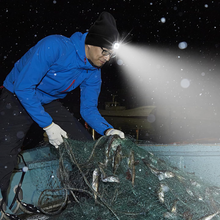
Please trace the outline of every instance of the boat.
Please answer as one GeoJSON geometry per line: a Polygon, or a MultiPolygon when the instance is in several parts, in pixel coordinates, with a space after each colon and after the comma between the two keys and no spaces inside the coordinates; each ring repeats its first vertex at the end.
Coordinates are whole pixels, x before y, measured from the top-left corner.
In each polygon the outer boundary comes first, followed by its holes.
{"type": "MultiPolygon", "coordinates": [[[[137,197],[141,192],[137,190],[149,190],[151,197],[147,196],[148,200],[143,198],[145,202],[155,206],[157,211],[159,206],[162,209],[156,213],[162,215],[167,209],[163,209],[164,204],[157,201],[157,197],[152,197],[152,187],[157,187],[161,180],[165,183],[162,169],[169,169],[171,174],[169,178],[175,178],[172,180],[167,179],[170,188],[172,186],[176,193],[182,193],[185,198],[183,187],[192,187],[192,193],[199,192],[206,195],[206,190],[215,190],[217,196],[220,188],[220,177],[218,169],[220,162],[219,158],[220,154],[220,144],[162,144],[140,144],[136,145],[132,140],[127,139],[123,140],[118,137],[104,137],[90,143],[73,142],[74,152],[79,150],[78,155],[83,155],[82,159],[87,162],[80,165],[75,160],[74,156],[66,145],[57,149],[46,143],[36,148],[24,150],[19,156],[19,162],[12,176],[9,192],[9,199],[8,203],[11,208],[11,214],[15,214],[19,216],[26,214],[44,214],[44,216],[57,216],[61,215],[66,205],[74,202],[70,200],[71,192],[78,190],[82,193],[82,185],[73,189],[73,185],[69,186],[69,180],[64,178],[70,175],[74,168],[73,163],[77,166],[78,171],[86,173],[86,168],[84,164],[88,165],[88,169],[92,174],[98,167],[101,173],[99,179],[100,183],[99,190],[103,190],[114,198],[120,199],[121,194],[115,197],[113,192],[116,192],[120,190],[115,168],[113,174],[107,183],[107,178],[102,176],[109,173],[112,166],[113,168],[113,158],[118,158],[116,152],[121,152],[120,167],[117,167],[120,184],[128,184],[128,186],[123,185],[122,189],[126,189],[126,199],[129,194],[137,197]],[[60,156],[64,153],[65,148],[70,159],[64,160],[60,160],[60,156]],[[109,166],[107,173],[102,170],[109,166]],[[135,175],[130,175],[130,172],[134,172],[136,166],[135,175]],[[109,159],[104,155],[108,151],[109,159]],[[214,187],[207,187],[210,182],[214,187]],[[109,184],[111,188],[103,188],[109,184]],[[107,191],[113,189],[114,185],[116,191],[107,191]],[[207,183],[203,185],[200,181],[207,183]],[[122,174],[122,170],[127,171],[122,174]],[[174,185],[170,185],[173,181],[174,185]],[[106,158],[105,160],[99,158],[106,158]],[[157,170],[159,167],[161,171],[157,170]],[[156,182],[152,185],[155,180],[156,182]]],[[[98,195],[94,194],[94,198],[85,203],[90,206],[85,206],[87,210],[93,209],[96,214],[100,212],[97,205],[101,202],[106,203],[98,193],[99,203],[95,203],[98,195]]],[[[79,177],[74,174],[74,181],[83,180],[88,181],[92,186],[91,175],[79,177]]],[[[116,212],[110,208],[102,213],[102,215],[111,213],[117,217],[121,212],[116,212]]],[[[187,200],[201,206],[201,201],[192,196],[187,200]]],[[[136,213],[138,220],[143,212],[136,213]]],[[[82,213],[88,217],[93,213],[82,213]]],[[[85,185],[84,189],[88,192],[89,188],[85,185]]],[[[82,201],[87,201],[88,197],[86,196],[82,201]]],[[[197,214],[202,215],[201,209],[197,214]]],[[[144,204],[140,203],[141,210],[144,204]]],[[[0,219],[5,219],[3,214],[0,219]]],[[[114,201],[111,199],[110,205],[114,201]]],[[[179,204],[184,206],[184,202],[179,204]]],[[[156,214],[152,212],[152,217],[156,214]]],[[[93,197],[92,193],[88,195],[93,197]]],[[[75,200],[79,199],[77,195],[75,200]]],[[[62,217],[56,219],[63,219],[63,215],[62,217]]],[[[187,191],[188,195],[191,191],[187,191]]],[[[204,200],[202,204],[206,204],[204,200]]],[[[155,219],[159,219],[157,215],[155,219]]],[[[72,207],[68,212],[71,212],[72,207]]]]}
{"type": "Polygon", "coordinates": [[[135,108],[128,109],[124,106],[121,106],[119,102],[115,101],[115,97],[113,95],[113,101],[105,103],[105,108],[99,110],[102,116],[111,124],[116,128],[123,131],[127,134],[129,134],[137,140],[148,140],[156,143],[167,144],[177,142],[197,143],[195,142],[209,143],[218,142],[219,138],[219,133],[220,119],[217,114],[220,110],[216,106],[206,105],[197,106],[191,105],[167,105],[169,104],[150,106],[142,106],[135,108]]]}

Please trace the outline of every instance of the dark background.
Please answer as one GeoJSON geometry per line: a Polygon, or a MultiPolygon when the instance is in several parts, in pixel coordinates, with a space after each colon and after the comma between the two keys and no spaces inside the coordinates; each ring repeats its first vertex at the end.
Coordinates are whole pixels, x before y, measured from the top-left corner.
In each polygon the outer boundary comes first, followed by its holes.
{"type": "MultiPolygon", "coordinates": [[[[108,11],[115,17],[119,31],[122,37],[127,36],[125,41],[135,45],[142,45],[162,47],[166,48],[167,53],[173,49],[178,49],[178,43],[183,41],[187,42],[188,46],[185,50],[185,54],[197,53],[201,59],[202,64],[206,59],[210,64],[212,70],[208,80],[215,80],[219,74],[220,23],[220,2],[217,0],[211,0],[207,1],[195,0],[188,1],[182,0],[177,1],[159,0],[122,0],[103,1],[59,0],[0,0],[0,85],[15,63],[21,56],[41,39],[46,36],[53,34],[60,34],[70,37],[75,31],[86,32],[102,11],[108,11]],[[165,18],[166,22],[162,23],[160,18],[165,18]]],[[[99,100],[99,109],[104,108],[104,101],[112,101],[112,95],[118,95],[116,100],[128,108],[132,108],[144,105],[157,105],[159,99],[152,101],[152,97],[143,101],[135,92],[135,88],[127,83],[117,63],[114,60],[103,67],[102,74],[103,81],[101,94],[99,100]]],[[[70,110],[79,113],[79,91],[77,89],[65,98],[64,103],[70,110]]],[[[220,88],[217,81],[214,88],[211,92],[215,94],[213,98],[216,104],[219,102],[218,95],[220,88]]],[[[211,99],[203,100],[209,103],[211,99]]],[[[192,56],[188,56],[190,61],[192,56]]],[[[204,85],[204,77],[202,82],[204,85]]]]}

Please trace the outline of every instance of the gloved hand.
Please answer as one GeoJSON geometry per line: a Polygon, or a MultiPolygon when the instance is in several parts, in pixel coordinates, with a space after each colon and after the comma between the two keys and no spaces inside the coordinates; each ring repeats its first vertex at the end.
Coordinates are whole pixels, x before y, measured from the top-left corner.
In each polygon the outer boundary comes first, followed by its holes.
{"type": "Polygon", "coordinates": [[[105,134],[106,136],[115,135],[119,135],[121,139],[122,138],[125,138],[125,136],[123,132],[119,130],[115,129],[108,129],[105,134]]]}
{"type": "Polygon", "coordinates": [[[63,142],[63,138],[61,137],[68,138],[67,134],[63,129],[62,130],[60,126],[52,122],[52,124],[45,128],[42,129],[46,131],[46,132],[50,143],[56,147],[54,148],[58,148],[60,144],[64,143],[63,142]]]}

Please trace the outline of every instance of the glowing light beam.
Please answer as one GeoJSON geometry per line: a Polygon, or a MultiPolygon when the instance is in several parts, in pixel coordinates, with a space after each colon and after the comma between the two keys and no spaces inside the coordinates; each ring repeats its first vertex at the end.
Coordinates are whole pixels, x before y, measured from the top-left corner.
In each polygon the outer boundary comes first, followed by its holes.
{"type": "Polygon", "coordinates": [[[208,134],[218,136],[218,130],[220,126],[220,111],[219,98],[220,88],[218,85],[220,81],[218,74],[212,74],[220,71],[207,59],[203,58],[204,54],[194,54],[193,52],[185,50],[188,46],[186,42],[180,42],[176,49],[161,48],[132,45],[120,45],[118,52],[118,64],[123,71],[124,79],[128,82],[130,90],[136,92],[130,93],[130,97],[135,96],[140,98],[142,105],[154,105],[158,107],[158,111],[162,116],[158,122],[158,114],[155,120],[163,129],[169,129],[170,134],[179,138],[182,136],[194,138],[207,136],[208,134]],[[170,121],[165,123],[169,115],[170,121]],[[207,126],[213,129],[207,131],[207,126]],[[163,125],[169,123],[166,128],[163,125]]]}

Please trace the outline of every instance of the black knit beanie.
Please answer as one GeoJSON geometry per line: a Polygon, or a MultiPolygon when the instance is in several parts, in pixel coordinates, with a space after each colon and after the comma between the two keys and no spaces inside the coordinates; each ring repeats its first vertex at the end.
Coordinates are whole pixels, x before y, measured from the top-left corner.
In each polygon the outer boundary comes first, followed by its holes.
{"type": "Polygon", "coordinates": [[[85,41],[85,44],[87,44],[95,46],[103,47],[108,49],[112,49],[113,43],[119,40],[119,33],[116,26],[116,22],[114,18],[110,13],[106,12],[102,12],[98,18],[95,22],[90,28],[85,41]]]}

